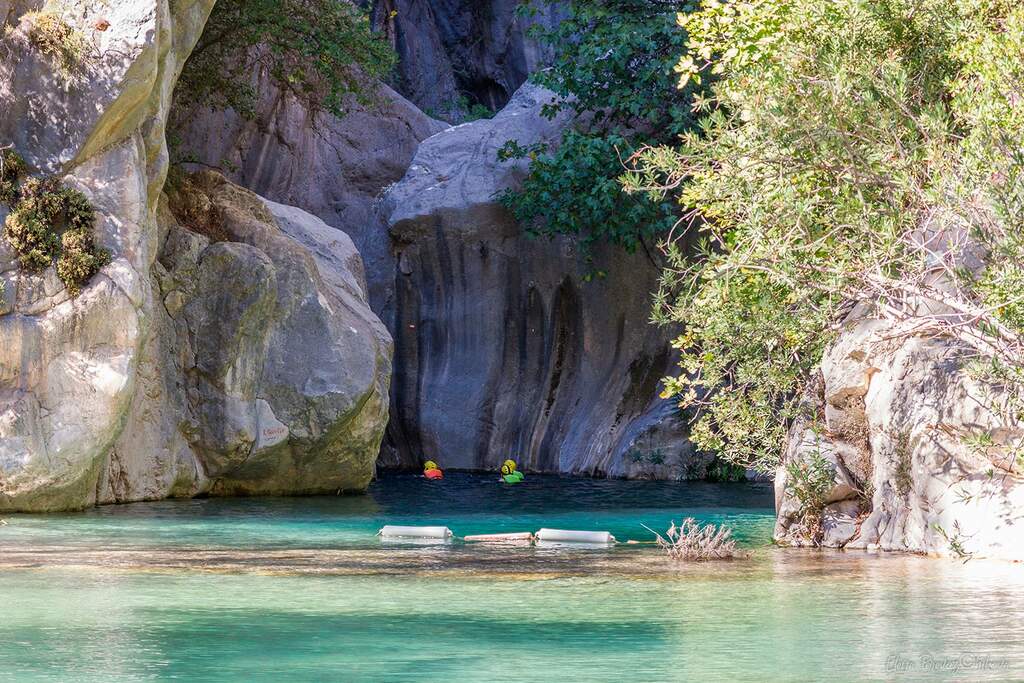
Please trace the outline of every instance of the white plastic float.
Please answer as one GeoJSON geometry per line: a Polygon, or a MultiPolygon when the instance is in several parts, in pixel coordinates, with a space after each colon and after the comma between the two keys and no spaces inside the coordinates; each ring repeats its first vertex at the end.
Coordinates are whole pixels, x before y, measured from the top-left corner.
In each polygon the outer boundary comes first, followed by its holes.
{"type": "Polygon", "coordinates": [[[450,539],[454,533],[447,527],[441,526],[408,526],[386,525],[377,534],[385,539],[423,539],[446,540],[450,539]]]}
{"type": "Polygon", "coordinates": [[[604,531],[583,531],[552,529],[542,528],[535,535],[537,540],[542,542],[561,543],[572,543],[601,544],[606,545],[615,543],[616,539],[610,532],[604,531]]]}
{"type": "Polygon", "coordinates": [[[509,533],[489,534],[473,535],[465,536],[464,541],[469,542],[504,543],[519,543],[528,544],[533,542],[534,538],[534,534],[527,532],[520,532],[516,533],[509,533]]]}

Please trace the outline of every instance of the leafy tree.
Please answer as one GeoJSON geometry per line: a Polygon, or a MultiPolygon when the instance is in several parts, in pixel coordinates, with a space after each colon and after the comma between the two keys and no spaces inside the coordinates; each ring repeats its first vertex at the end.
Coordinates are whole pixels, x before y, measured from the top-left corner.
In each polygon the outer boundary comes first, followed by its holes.
{"type": "MultiPolygon", "coordinates": [[[[686,332],[673,342],[682,355],[680,376],[666,379],[666,395],[700,409],[693,436],[701,447],[718,451],[730,461],[768,471],[777,465],[786,429],[808,377],[837,333],[863,316],[888,320],[890,338],[929,335],[956,339],[988,368],[986,377],[1023,385],[1024,353],[1022,306],[1024,241],[1024,51],[1024,9],[1013,0],[705,0],[700,11],[680,17],[690,43],[678,67],[684,83],[711,87],[695,96],[694,107],[703,116],[696,131],[684,131],[680,146],[645,149],[632,160],[637,173],[623,177],[628,191],[678,192],[683,206],[692,208],[679,230],[701,238],[697,255],[671,244],[658,302],[659,320],[683,323],[686,332]]],[[[1024,400],[1017,398],[1015,418],[1024,416],[1024,400]]]]}
{"type": "MultiPolygon", "coordinates": [[[[502,200],[520,222],[539,235],[571,234],[581,236],[584,246],[601,239],[633,249],[666,233],[677,220],[674,197],[624,192],[618,178],[625,170],[622,161],[646,146],[671,142],[693,125],[689,107],[690,89],[677,90],[674,69],[687,37],[677,26],[677,13],[687,9],[688,2],[665,0],[570,0],[567,18],[552,29],[535,26],[531,31],[541,43],[553,47],[556,55],[551,67],[534,75],[531,79],[561,95],[560,100],[543,112],[552,117],[564,109],[583,116],[555,149],[525,149],[514,140],[501,152],[505,158],[531,156],[531,170],[520,190],[503,194],[502,200]]],[[[537,12],[537,4],[548,0],[530,0],[519,9],[525,17],[537,12]]]]}
{"type": "Polygon", "coordinates": [[[396,57],[390,46],[382,37],[372,33],[367,13],[347,0],[218,0],[195,49],[185,64],[176,95],[184,105],[196,103],[217,108],[232,108],[246,116],[252,116],[256,93],[256,76],[263,69],[277,86],[293,94],[314,109],[324,108],[335,114],[343,115],[347,96],[355,96],[363,103],[367,102],[366,79],[386,76],[394,66],[396,57]]]}

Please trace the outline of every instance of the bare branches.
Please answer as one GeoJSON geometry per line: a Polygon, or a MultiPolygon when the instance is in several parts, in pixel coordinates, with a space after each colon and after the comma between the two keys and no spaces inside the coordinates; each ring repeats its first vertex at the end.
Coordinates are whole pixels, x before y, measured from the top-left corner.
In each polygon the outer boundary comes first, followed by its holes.
{"type": "Polygon", "coordinates": [[[711,524],[701,525],[692,518],[687,518],[677,527],[673,521],[664,537],[644,524],[644,528],[654,534],[658,546],[663,549],[670,558],[677,561],[696,561],[727,560],[745,557],[744,553],[737,549],[736,542],[732,538],[732,528],[711,524]]]}

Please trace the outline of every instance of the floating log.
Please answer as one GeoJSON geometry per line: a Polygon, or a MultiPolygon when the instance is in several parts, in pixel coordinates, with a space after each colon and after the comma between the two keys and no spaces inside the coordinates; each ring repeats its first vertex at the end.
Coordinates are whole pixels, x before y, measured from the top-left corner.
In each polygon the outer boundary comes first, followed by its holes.
{"type": "Polygon", "coordinates": [[[536,534],[537,540],[546,542],[569,543],[613,544],[617,541],[610,532],[604,531],[583,531],[552,529],[542,528],[536,534]]]}

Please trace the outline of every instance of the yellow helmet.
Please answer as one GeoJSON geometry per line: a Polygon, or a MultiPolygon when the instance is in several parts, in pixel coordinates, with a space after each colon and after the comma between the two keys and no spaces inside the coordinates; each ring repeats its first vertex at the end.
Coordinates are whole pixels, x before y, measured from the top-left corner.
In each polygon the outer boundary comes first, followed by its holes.
{"type": "Polygon", "coordinates": [[[437,465],[434,461],[430,460],[429,460],[424,463],[424,470],[438,469],[437,465]]]}
{"type": "Polygon", "coordinates": [[[509,473],[516,471],[516,464],[513,460],[509,459],[503,462],[503,468],[507,466],[509,469],[509,473]]]}
{"type": "Polygon", "coordinates": [[[501,474],[504,476],[510,475],[514,470],[508,463],[510,461],[506,461],[506,463],[502,465],[501,470],[501,474]]]}

